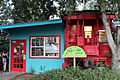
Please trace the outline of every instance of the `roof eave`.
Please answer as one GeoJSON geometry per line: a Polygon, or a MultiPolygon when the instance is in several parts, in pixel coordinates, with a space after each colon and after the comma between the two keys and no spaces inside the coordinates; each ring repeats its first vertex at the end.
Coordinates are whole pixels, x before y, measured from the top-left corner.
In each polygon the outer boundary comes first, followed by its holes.
{"type": "Polygon", "coordinates": [[[36,26],[41,25],[39,26],[44,25],[57,24],[62,23],[62,20],[60,19],[56,19],[58,20],[50,20],[42,21],[34,22],[24,23],[18,24],[4,25],[0,26],[1,31],[3,29],[7,29],[18,28],[27,27],[36,26]]]}

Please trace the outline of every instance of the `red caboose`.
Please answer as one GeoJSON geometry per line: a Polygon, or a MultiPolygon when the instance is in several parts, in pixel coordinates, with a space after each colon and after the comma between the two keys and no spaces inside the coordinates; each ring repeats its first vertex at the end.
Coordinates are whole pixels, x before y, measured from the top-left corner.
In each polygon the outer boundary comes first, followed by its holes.
{"type": "MultiPolygon", "coordinates": [[[[102,62],[107,66],[111,65],[110,64],[111,56],[111,52],[109,47],[107,43],[104,27],[102,21],[102,16],[100,12],[98,11],[80,11],[82,12],[77,12],[72,15],[71,17],[65,16],[64,15],[63,19],[65,23],[64,35],[65,43],[65,49],[70,46],[80,46],[84,50],[87,55],[87,58],[82,59],[78,58],[77,60],[77,64],[78,66],[89,67],[93,65],[99,63],[97,62],[102,62]]],[[[66,67],[72,66],[72,59],[68,58],[67,57],[64,61],[63,65],[61,66],[66,67]]],[[[109,24],[112,26],[112,21],[114,18],[114,14],[113,14],[109,12],[107,14],[109,24]]]]}

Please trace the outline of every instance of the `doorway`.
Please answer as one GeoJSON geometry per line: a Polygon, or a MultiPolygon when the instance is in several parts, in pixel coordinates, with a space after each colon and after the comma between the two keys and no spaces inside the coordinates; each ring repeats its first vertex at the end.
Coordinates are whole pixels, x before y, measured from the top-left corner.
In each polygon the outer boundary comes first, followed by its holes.
{"type": "Polygon", "coordinates": [[[11,43],[11,72],[25,72],[26,70],[26,40],[12,40],[11,43]]]}

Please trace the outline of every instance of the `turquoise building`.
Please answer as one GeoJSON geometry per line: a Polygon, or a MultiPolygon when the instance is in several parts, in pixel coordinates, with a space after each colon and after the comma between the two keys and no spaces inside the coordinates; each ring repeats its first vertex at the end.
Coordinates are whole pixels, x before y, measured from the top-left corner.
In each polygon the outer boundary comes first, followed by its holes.
{"type": "Polygon", "coordinates": [[[62,68],[62,64],[64,61],[64,60],[61,56],[64,50],[64,25],[62,22],[62,20],[58,19],[60,20],[51,20],[35,22],[26,23],[20,24],[4,25],[0,26],[1,32],[5,32],[9,33],[10,37],[10,41],[9,58],[9,71],[12,72],[30,72],[33,70],[37,73],[49,70],[62,68]]]}

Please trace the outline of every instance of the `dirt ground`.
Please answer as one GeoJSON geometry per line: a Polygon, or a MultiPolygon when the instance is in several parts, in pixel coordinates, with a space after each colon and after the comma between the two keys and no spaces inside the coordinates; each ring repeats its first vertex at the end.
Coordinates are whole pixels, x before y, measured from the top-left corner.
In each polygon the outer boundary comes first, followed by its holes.
{"type": "Polygon", "coordinates": [[[9,80],[30,80],[30,78],[37,76],[35,74],[25,73],[20,75],[19,75],[9,80]]]}

